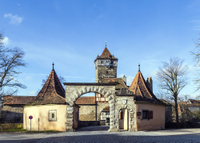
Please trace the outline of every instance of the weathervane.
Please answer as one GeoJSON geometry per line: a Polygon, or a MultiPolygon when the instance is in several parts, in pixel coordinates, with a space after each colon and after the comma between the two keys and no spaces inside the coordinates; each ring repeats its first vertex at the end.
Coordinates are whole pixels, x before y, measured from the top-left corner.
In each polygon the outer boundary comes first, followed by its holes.
{"type": "Polygon", "coordinates": [[[52,70],[54,70],[54,61],[52,64],[52,70]]]}
{"type": "Polygon", "coordinates": [[[140,71],[140,63],[138,66],[138,71],[140,71]]]}
{"type": "Polygon", "coordinates": [[[105,47],[107,47],[107,41],[105,41],[105,47]]]}

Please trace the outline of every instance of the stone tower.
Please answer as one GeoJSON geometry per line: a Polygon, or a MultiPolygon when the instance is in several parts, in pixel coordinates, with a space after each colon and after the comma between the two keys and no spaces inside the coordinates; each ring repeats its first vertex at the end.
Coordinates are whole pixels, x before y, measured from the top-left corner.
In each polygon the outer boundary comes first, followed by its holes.
{"type": "Polygon", "coordinates": [[[118,59],[112,55],[111,54],[107,48],[107,46],[105,46],[105,48],[102,54],[101,55],[101,56],[98,55],[94,62],[95,64],[96,79],[96,83],[100,83],[101,82],[103,78],[116,78],[117,76],[117,65],[118,59]]]}

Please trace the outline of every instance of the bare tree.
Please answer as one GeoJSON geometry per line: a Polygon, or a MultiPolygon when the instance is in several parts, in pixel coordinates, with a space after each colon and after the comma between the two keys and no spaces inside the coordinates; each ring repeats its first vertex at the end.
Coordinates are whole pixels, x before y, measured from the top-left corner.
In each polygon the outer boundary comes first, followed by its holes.
{"type": "Polygon", "coordinates": [[[23,60],[24,55],[25,55],[23,51],[17,48],[12,48],[14,49],[4,47],[3,44],[3,37],[1,33],[0,36],[0,101],[3,101],[3,97],[6,95],[11,95],[17,92],[17,88],[26,88],[25,85],[22,84],[16,79],[17,77],[21,72],[19,72],[19,68],[21,67],[24,67],[26,65],[24,61],[23,60]]]}
{"type": "Polygon", "coordinates": [[[168,62],[163,62],[163,67],[159,69],[159,70],[157,73],[157,78],[159,82],[159,87],[160,85],[161,89],[165,90],[167,94],[171,95],[173,99],[175,104],[176,120],[178,126],[179,126],[178,111],[178,103],[177,105],[178,96],[181,90],[185,87],[187,83],[187,79],[186,76],[188,68],[183,65],[183,60],[182,60],[178,58],[170,58],[169,64],[168,62]]]}
{"type": "Polygon", "coordinates": [[[200,95],[197,95],[199,96],[196,96],[195,100],[196,98],[196,100],[200,100],[200,95]]]}
{"type": "Polygon", "coordinates": [[[161,91],[159,91],[156,95],[157,98],[163,100],[167,101],[165,102],[173,103],[173,98],[168,94],[164,93],[161,91]]]}
{"type": "MultiPolygon", "coordinates": [[[[191,52],[192,56],[193,54],[193,59],[196,63],[197,66],[200,67],[200,37],[198,40],[194,41],[196,46],[196,48],[192,51],[191,52]]],[[[194,84],[195,84],[197,88],[196,91],[200,90],[200,77],[199,79],[200,75],[200,72],[197,72],[197,75],[195,79],[194,80],[194,84]]]]}

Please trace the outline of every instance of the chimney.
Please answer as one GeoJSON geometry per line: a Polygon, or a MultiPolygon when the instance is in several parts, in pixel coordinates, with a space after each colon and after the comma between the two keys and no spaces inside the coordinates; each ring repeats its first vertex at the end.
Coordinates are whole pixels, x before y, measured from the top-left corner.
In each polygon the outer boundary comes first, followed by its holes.
{"type": "Polygon", "coordinates": [[[147,85],[152,92],[153,94],[153,82],[151,77],[148,77],[146,82],[147,84],[147,85]]]}
{"type": "Polygon", "coordinates": [[[126,76],[124,74],[123,79],[126,85],[126,76]]]}

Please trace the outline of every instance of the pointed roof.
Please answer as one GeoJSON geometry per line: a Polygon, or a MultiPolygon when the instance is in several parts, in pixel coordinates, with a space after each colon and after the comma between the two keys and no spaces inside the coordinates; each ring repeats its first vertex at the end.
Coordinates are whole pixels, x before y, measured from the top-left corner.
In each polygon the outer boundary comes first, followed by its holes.
{"type": "Polygon", "coordinates": [[[141,70],[139,70],[136,75],[129,88],[127,89],[131,91],[135,94],[136,98],[135,96],[136,101],[141,101],[153,103],[161,103],[147,86],[142,74],[140,71],[141,70]]]}
{"type": "Polygon", "coordinates": [[[54,69],[55,68],[53,68],[48,78],[40,91],[36,97],[37,98],[28,104],[31,105],[35,105],[52,104],[66,104],[65,99],[65,92],[56,73],[54,69]]]}
{"type": "Polygon", "coordinates": [[[98,59],[117,59],[115,56],[114,58],[114,54],[113,56],[107,48],[106,46],[104,50],[101,55],[102,56],[97,55],[97,59],[96,57],[95,61],[98,59]]]}

